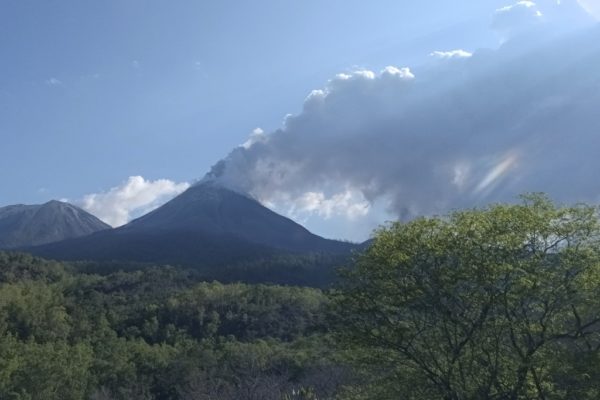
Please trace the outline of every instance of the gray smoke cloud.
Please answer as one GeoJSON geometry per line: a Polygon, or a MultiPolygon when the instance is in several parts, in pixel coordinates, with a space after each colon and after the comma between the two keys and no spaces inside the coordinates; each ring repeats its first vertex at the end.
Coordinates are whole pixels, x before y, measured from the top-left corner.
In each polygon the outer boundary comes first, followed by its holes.
{"type": "Polygon", "coordinates": [[[600,28],[579,23],[587,20],[575,2],[562,2],[570,11],[563,20],[555,19],[561,9],[544,9],[531,2],[519,2],[511,7],[496,11],[495,27],[505,32],[511,31],[510,19],[513,12],[518,33],[496,50],[480,50],[468,57],[431,57],[431,64],[412,69],[388,67],[378,72],[363,70],[337,75],[323,88],[309,93],[299,114],[287,117],[279,130],[269,133],[256,130],[248,140],[215,165],[205,178],[253,195],[267,205],[287,203],[291,214],[298,210],[346,215],[350,218],[366,214],[374,204],[382,204],[396,217],[407,218],[500,200],[512,200],[521,192],[544,191],[559,200],[597,201],[600,194],[600,84],[600,28]],[[531,30],[523,31],[527,20],[532,20],[531,30]]]}

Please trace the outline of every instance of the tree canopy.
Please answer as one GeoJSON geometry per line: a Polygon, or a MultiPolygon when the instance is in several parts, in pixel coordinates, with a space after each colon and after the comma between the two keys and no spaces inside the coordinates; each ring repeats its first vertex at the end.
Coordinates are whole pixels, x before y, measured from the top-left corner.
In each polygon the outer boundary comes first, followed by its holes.
{"type": "Polygon", "coordinates": [[[126,265],[116,266],[102,275],[85,272],[87,268],[47,261],[24,254],[0,252],[0,399],[15,400],[196,400],[203,399],[308,400],[332,398],[338,387],[348,380],[345,368],[338,362],[328,335],[328,297],[318,289],[257,284],[203,282],[188,270],[165,266],[128,269],[126,265]]]}
{"type": "MultiPolygon", "coordinates": [[[[371,380],[363,389],[362,398],[417,399],[600,399],[600,226],[596,208],[585,205],[564,207],[555,205],[543,195],[525,195],[519,205],[493,205],[486,208],[452,212],[447,216],[422,218],[406,223],[394,223],[379,230],[371,247],[357,259],[356,265],[345,273],[344,281],[335,297],[342,322],[340,332],[342,343],[355,349],[355,359],[361,366],[370,365],[371,380]]],[[[360,389],[355,396],[361,399],[360,389]]]]}

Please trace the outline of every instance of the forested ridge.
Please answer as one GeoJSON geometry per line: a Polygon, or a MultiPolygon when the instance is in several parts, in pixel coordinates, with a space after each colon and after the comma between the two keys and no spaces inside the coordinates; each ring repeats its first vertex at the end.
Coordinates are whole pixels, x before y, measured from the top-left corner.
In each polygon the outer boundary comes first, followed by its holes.
{"type": "MultiPolygon", "coordinates": [[[[58,263],[19,253],[0,253],[0,399],[241,399],[324,400],[328,399],[493,400],[565,399],[591,400],[600,398],[600,225],[596,206],[557,206],[542,195],[527,195],[516,205],[501,204],[380,227],[371,245],[340,270],[335,286],[319,288],[277,284],[265,274],[252,283],[238,283],[234,277],[217,282],[206,279],[206,271],[142,264],[58,263]]],[[[280,260],[283,264],[306,271],[308,259],[280,260]]]]}
{"type": "Polygon", "coordinates": [[[308,398],[333,395],[345,374],[329,344],[328,299],[319,289],[295,287],[201,282],[185,270],[171,267],[144,268],[128,272],[118,271],[103,275],[78,272],[81,266],[61,264],[17,253],[0,253],[0,399],[251,399],[308,398]]]}

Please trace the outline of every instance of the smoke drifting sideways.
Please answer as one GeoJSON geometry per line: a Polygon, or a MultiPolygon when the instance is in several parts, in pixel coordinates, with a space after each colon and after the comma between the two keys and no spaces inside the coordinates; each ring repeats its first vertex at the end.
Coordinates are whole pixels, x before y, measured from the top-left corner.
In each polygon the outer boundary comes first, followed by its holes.
{"type": "MultiPolygon", "coordinates": [[[[495,50],[477,50],[470,57],[432,58],[431,63],[414,69],[387,67],[378,73],[362,70],[336,75],[323,89],[311,91],[298,115],[287,116],[282,127],[270,134],[256,129],[249,139],[216,164],[204,178],[251,195],[268,206],[287,211],[292,216],[307,211],[325,218],[337,215],[350,219],[362,218],[378,209],[385,209],[393,218],[408,219],[418,216],[444,213],[451,209],[476,206],[495,201],[513,201],[521,193],[542,191],[559,201],[598,201],[600,194],[600,156],[600,26],[584,23],[574,29],[558,29],[573,25],[572,18],[562,25],[541,19],[548,15],[531,2],[520,2],[515,6],[517,31],[495,50]],[[524,29],[524,15],[533,18],[529,29],[524,29]]],[[[510,31],[510,9],[496,10],[502,34],[510,31]]]]}

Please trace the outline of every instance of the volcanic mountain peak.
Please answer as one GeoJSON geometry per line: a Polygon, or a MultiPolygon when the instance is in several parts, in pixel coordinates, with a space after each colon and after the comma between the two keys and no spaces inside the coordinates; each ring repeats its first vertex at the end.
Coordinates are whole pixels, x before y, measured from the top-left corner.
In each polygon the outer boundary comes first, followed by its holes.
{"type": "Polygon", "coordinates": [[[229,189],[212,181],[206,181],[197,184],[161,207],[117,230],[124,232],[170,231],[185,232],[196,232],[212,235],[229,235],[249,242],[276,248],[297,251],[338,251],[341,247],[346,248],[347,244],[325,239],[313,234],[297,223],[270,210],[248,195],[229,189]]]}

